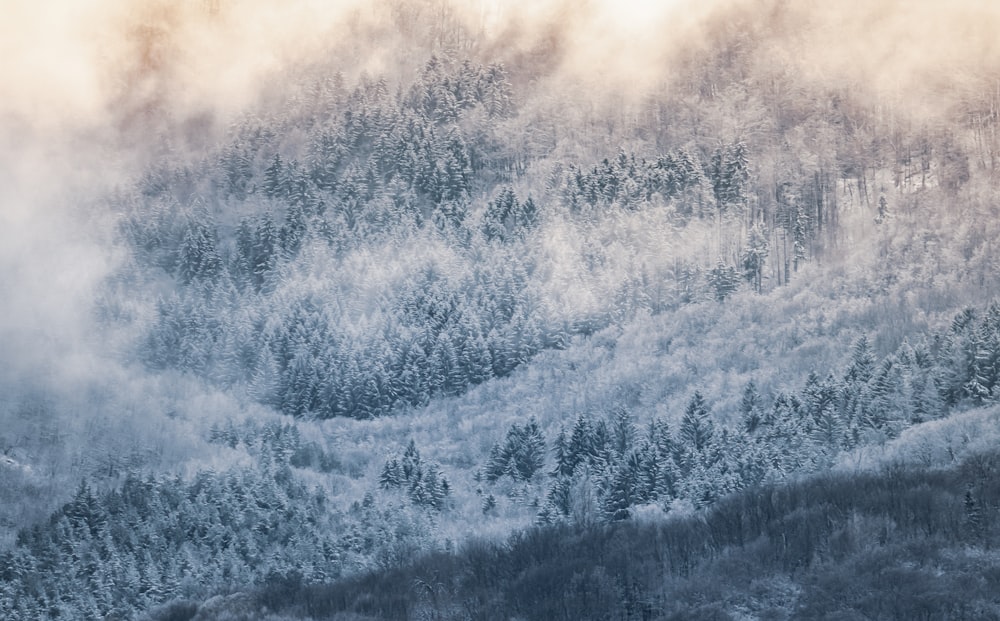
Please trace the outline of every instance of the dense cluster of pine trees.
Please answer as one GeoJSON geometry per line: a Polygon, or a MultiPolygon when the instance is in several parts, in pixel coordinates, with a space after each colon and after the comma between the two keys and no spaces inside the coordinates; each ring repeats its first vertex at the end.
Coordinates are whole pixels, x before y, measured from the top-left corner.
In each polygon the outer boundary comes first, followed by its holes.
{"type": "MultiPolygon", "coordinates": [[[[756,291],[763,290],[776,233],[793,247],[778,258],[796,268],[807,259],[833,196],[806,189],[786,179],[773,192],[760,177],[763,154],[744,141],[686,140],[642,156],[625,150],[597,165],[553,158],[550,153],[512,153],[508,126],[533,122],[528,112],[518,115],[517,96],[503,66],[434,56],[410,85],[391,85],[383,79],[364,79],[352,88],[338,75],[312,75],[277,113],[246,117],[233,128],[225,142],[197,166],[168,157],[117,200],[123,238],[133,250],[138,270],[161,270],[174,280],[170,291],[157,302],[140,354],[152,368],[175,368],[206,375],[224,386],[243,385],[261,402],[294,416],[374,416],[439,395],[454,394],[492,377],[502,377],[538,351],[642,309],[660,311],[709,295],[723,300],[745,282],[756,291]],[[717,223],[718,242],[699,256],[676,256],[672,265],[650,273],[601,273],[607,263],[645,261],[643,255],[613,257],[599,230],[621,210],[657,210],[665,239],[691,219],[717,223]],[[551,275],[540,269],[550,251],[541,238],[555,229],[574,230],[587,238],[574,279],[610,281],[588,295],[600,298],[591,309],[562,309],[551,301],[551,275]],[[554,171],[540,186],[525,167],[543,163],[554,171]],[[656,279],[671,293],[654,300],[644,290],[656,279]]],[[[635,127],[635,131],[664,133],[661,127],[635,127]]],[[[788,264],[776,280],[790,279],[788,264]]]]}
{"type": "MultiPolygon", "coordinates": [[[[457,277],[417,254],[402,275],[370,292],[363,273],[346,273],[367,252],[407,252],[406,245],[430,242],[451,253],[471,231],[460,226],[468,212],[473,175],[495,167],[485,144],[468,147],[457,124],[459,115],[482,112],[476,130],[488,131],[491,119],[509,115],[510,88],[502,68],[432,59],[407,94],[391,94],[384,81],[365,82],[349,92],[338,77],[313,86],[310,98],[277,119],[248,119],[234,131],[233,141],[197,171],[164,170],[148,176],[124,202],[123,233],[144,265],[165,270],[177,280],[174,292],[160,301],[142,351],[150,366],[209,373],[228,385],[243,382],[257,399],[290,415],[370,417],[402,404],[419,405],[434,395],[455,393],[491,377],[505,375],[546,343],[539,317],[527,314],[532,296],[525,292],[526,268],[512,251],[484,249],[490,260],[459,256],[469,269],[457,277]],[[296,290],[298,271],[315,272],[328,261],[325,286],[296,290]],[[250,211],[228,232],[216,219],[250,211]],[[423,226],[441,227],[442,239],[419,239],[423,226]],[[291,145],[286,136],[304,131],[307,138],[291,145]],[[186,203],[177,195],[192,191],[186,203]],[[297,152],[282,159],[281,150],[297,152]]],[[[481,228],[485,240],[515,239],[532,227],[536,213],[530,198],[521,204],[509,188],[488,205],[481,228]]]]}
{"type": "Polygon", "coordinates": [[[351,577],[332,585],[289,589],[285,583],[254,592],[256,610],[266,608],[288,619],[350,618],[437,619],[492,619],[513,615],[526,619],[700,619],[727,620],[745,618],[991,619],[1000,615],[1000,567],[994,552],[1000,531],[986,516],[1000,508],[997,453],[976,454],[943,470],[889,468],[875,473],[818,475],[790,484],[764,486],[729,496],[704,513],[662,521],[628,521],[605,525],[545,527],[518,533],[503,542],[471,542],[456,553],[431,553],[391,570],[351,577]]]}
{"type": "Polygon", "coordinates": [[[315,581],[335,578],[341,574],[347,539],[337,535],[338,525],[324,506],[325,498],[296,482],[289,471],[264,469],[223,474],[203,473],[190,482],[127,478],[119,489],[99,495],[83,484],[74,497],[45,524],[20,534],[16,551],[4,553],[1,563],[3,580],[0,586],[0,612],[6,618],[29,619],[54,618],[103,618],[111,613],[123,619],[172,597],[208,593],[205,588],[259,582],[270,573],[282,575],[298,571],[315,581]]]}
{"type": "MultiPolygon", "coordinates": [[[[256,425],[252,422],[213,430],[212,441],[250,447],[256,465],[222,472],[202,471],[191,479],[127,476],[117,488],[101,492],[82,482],[72,499],[43,522],[19,534],[15,549],[0,553],[0,617],[7,619],[68,619],[129,618],[169,600],[202,597],[224,590],[277,581],[322,583],[366,567],[395,564],[425,545],[428,529],[426,517],[397,506],[376,507],[370,496],[348,508],[333,505],[322,487],[304,484],[294,472],[313,468],[325,472],[340,470],[335,459],[311,442],[303,442],[294,426],[283,424],[256,425]]],[[[434,470],[432,465],[423,479],[426,488],[434,470]]]]}
{"type": "MultiPolygon", "coordinates": [[[[679,499],[701,508],[733,492],[797,474],[828,468],[840,453],[895,438],[908,426],[946,415],[959,403],[979,404],[1000,401],[1000,304],[994,303],[981,313],[969,308],[957,315],[948,331],[922,338],[915,347],[905,341],[897,351],[879,360],[866,336],[858,339],[841,375],[810,373],[800,391],[763,397],[752,380],[743,389],[736,421],[728,426],[719,424],[699,392],[693,393],[675,430],[666,420],[655,419],[640,429],[625,409],[604,418],[579,415],[568,430],[561,428],[550,449],[555,463],[549,475],[552,481],[537,520],[543,524],[566,519],[583,522],[626,519],[639,506],[656,503],[666,508],[679,499]]],[[[543,468],[545,440],[534,419],[523,426],[513,425],[502,444],[495,445],[483,470],[487,483],[506,476],[516,481],[528,481],[543,468]]]]}

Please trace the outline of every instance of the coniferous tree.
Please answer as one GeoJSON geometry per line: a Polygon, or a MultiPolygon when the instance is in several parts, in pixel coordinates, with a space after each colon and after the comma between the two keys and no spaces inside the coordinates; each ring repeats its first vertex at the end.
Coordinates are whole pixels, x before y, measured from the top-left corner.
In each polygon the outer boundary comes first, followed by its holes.
{"type": "Polygon", "coordinates": [[[188,283],[201,279],[212,280],[220,274],[222,269],[222,261],[217,248],[218,242],[214,227],[211,223],[193,219],[188,225],[186,229],[178,251],[177,271],[183,282],[188,283]]]}
{"type": "Polygon", "coordinates": [[[757,432],[764,420],[760,395],[752,379],[745,386],[742,395],[740,406],[741,423],[743,431],[752,436],[757,432]]]}
{"type": "Polygon", "coordinates": [[[544,435],[541,431],[535,418],[531,417],[522,429],[515,455],[518,473],[522,480],[529,480],[544,467],[544,460],[546,445],[544,435]]]}
{"type": "Polygon", "coordinates": [[[401,463],[401,467],[404,480],[408,481],[415,477],[417,471],[421,464],[421,460],[419,452],[415,445],[415,441],[411,438],[404,453],[401,463]]]}
{"type": "Polygon", "coordinates": [[[972,537],[976,538],[981,537],[984,530],[982,512],[970,486],[965,493],[963,502],[964,508],[964,518],[966,530],[972,537]]]}
{"type": "Polygon", "coordinates": [[[850,421],[854,428],[849,428],[837,405],[837,384],[832,375],[821,381],[816,373],[811,373],[803,391],[803,404],[807,417],[808,428],[811,436],[821,453],[828,454],[854,442],[853,434],[857,433],[857,423],[855,418],[850,421]]]}
{"type": "Polygon", "coordinates": [[[526,481],[531,479],[544,465],[545,443],[544,436],[540,430],[533,416],[523,427],[515,423],[508,431],[503,443],[493,444],[485,469],[487,481],[494,482],[503,476],[509,476],[516,481],[521,480],[526,481]]]}
{"type": "Polygon", "coordinates": [[[769,252],[769,244],[764,225],[759,222],[752,226],[748,233],[746,245],[742,255],[742,262],[745,278],[757,293],[762,293],[762,284],[765,262],[769,252]]]}
{"type": "Polygon", "coordinates": [[[482,511],[483,515],[490,516],[495,514],[496,510],[497,502],[495,496],[492,494],[488,494],[485,498],[482,504],[482,511]]]}
{"type": "Polygon", "coordinates": [[[590,422],[585,416],[581,414],[577,418],[572,429],[569,440],[567,464],[566,468],[571,471],[575,470],[577,466],[590,460],[594,453],[594,441],[590,422]]]}
{"type": "Polygon", "coordinates": [[[568,477],[560,477],[554,481],[546,497],[546,507],[551,507],[555,514],[567,517],[571,514],[572,508],[572,496],[573,480],[568,477]]]}
{"type": "Polygon", "coordinates": [[[794,221],[792,230],[793,240],[793,270],[797,273],[801,264],[808,260],[808,241],[812,233],[812,222],[803,205],[798,202],[795,207],[794,221]]]}
{"type": "Polygon", "coordinates": [[[278,198],[287,200],[290,196],[291,185],[284,162],[279,154],[275,154],[264,173],[264,181],[263,188],[266,195],[271,198],[278,198]]]}
{"type": "Polygon", "coordinates": [[[622,457],[632,450],[634,444],[636,431],[631,415],[626,409],[620,408],[614,414],[612,420],[613,450],[618,457],[622,457]]]}
{"type": "Polygon", "coordinates": [[[724,301],[735,292],[737,291],[739,284],[739,276],[735,267],[726,265],[720,258],[716,265],[708,274],[708,282],[714,293],[715,299],[720,302],[724,301]]]}
{"type": "Polygon", "coordinates": [[[567,477],[572,476],[575,467],[575,463],[570,448],[570,443],[566,436],[564,428],[560,427],[559,432],[554,442],[553,448],[553,452],[556,464],[550,475],[554,477],[567,477]]]}
{"type": "Polygon", "coordinates": [[[866,335],[861,335],[855,343],[852,349],[852,353],[851,362],[844,377],[845,384],[865,384],[871,379],[875,371],[876,363],[876,358],[866,335]]]}
{"type": "Polygon", "coordinates": [[[651,492],[651,498],[667,501],[674,498],[677,492],[677,483],[681,476],[677,460],[680,451],[673,438],[667,423],[655,418],[650,424],[646,465],[647,469],[646,476],[651,492]]]}
{"type": "Polygon", "coordinates": [[[379,477],[379,484],[383,489],[387,489],[400,486],[404,479],[404,476],[398,459],[393,458],[385,463],[379,477]]]}
{"type": "Polygon", "coordinates": [[[591,466],[598,470],[604,469],[608,467],[613,463],[614,459],[612,447],[613,440],[612,435],[607,423],[604,419],[598,419],[596,423],[593,425],[588,462],[591,466]]]}
{"type": "Polygon", "coordinates": [[[615,521],[627,519],[630,515],[629,508],[643,500],[641,493],[642,461],[637,452],[631,452],[627,456],[623,456],[617,464],[608,489],[605,493],[603,503],[603,510],[608,519],[615,521]]]}
{"type": "Polygon", "coordinates": [[[852,350],[851,360],[843,380],[842,412],[840,417],[845,425],[851,429],[852,435],[857,436],[865,428],[878,428],[877,418],[880,418],[873,411],[875,397],[872,384],[877,368],[876,358],[866,336],[862,335],[856,342],[852,350]]]}
{"type": "Polygon", "coordinates": [[[714,425],[710,419],[708,409],[704,399],[700,392],[696,391],[686,407],[681,423],[678,440],[682,449],[686,451],[701,452],[707,448],[712,440],[714,433],[714,425]]]}
{"type": "Polygon", "coordinates": [[[509,474],[511,469],[509,463],[510,459],[510,455],[505,451],[505,447],[499,443],[495,443],[491,448],[484,471],[486,480],[490,482],[495,482],[505,475],[509,474]]]}
{"type": "Polygon", "coordinates": [[[739,205],[746,199],[746,189],[749,179],[749,171],[748,150],[746,144],[741,141],[718,147],[712,157],[712,165],[713,187],[716,199],[721,209],[728,205],[739,205]]]}

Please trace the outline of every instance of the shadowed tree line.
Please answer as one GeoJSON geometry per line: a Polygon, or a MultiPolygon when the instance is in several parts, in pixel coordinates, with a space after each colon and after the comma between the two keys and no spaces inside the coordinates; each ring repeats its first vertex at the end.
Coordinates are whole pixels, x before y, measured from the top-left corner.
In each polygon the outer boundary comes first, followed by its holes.
{"type": "Polygon", "coordinates": [[[388,571],[350,578],[328,586],[304,587],[277,582],[255,593],[257,605],[291,618],[384,619],[736,619],[750,613],[760,618],[983,619],[1000,618],[1000,526],[996,518],[1000,505],[1000,453],[977,454],[947,469],[908,471],[897,467],[874,473],[824,474],[782,486],[764,486],[731,495],[704,512],[663,521],[635,521],[594,526],[539,527],[515,534],[503,543],[470,542],[457,553],[433,553],[388,571]]]}

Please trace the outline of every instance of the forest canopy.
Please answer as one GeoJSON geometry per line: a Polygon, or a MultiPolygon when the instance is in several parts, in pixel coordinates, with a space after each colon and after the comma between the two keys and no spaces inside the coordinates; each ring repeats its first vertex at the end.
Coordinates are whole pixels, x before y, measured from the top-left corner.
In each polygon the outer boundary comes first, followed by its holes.
{"type": "Polygon", "coordinates": [[[543,2],[521,12],[487,2],[275,3],[258,0],[103,2],[44,15],[16,0],[2,32],[17,50],[42,42],[0,75],[15,87],[0,105],[0,278],[4,356],[0,387],[0,616],[13,619],[178,618],[283,609],[288,616],[343,614],[450,618],[474,598],[467,615],[542,617],[584,602],[592,615],[656,618],[820,615],[828,594],[863,589],[844,575],[889,576],[840,613],[886,618],[903,613],[877,605],[885,593],[914,602],[905,614],[989,616],[995,491],[989,486],[1000,396],[999,83],[995,10],[970,0],[939,7],[898,3],[795,4],[771,0],[693,3],[543,2]],[[927,585],[931,571],[957,586],[978,562],[985,577],[960,598],[899,591],[904,579],[927,585]],[[596,562],[572,551],[584,545],[612,551],[631,537],[653,544],[596,562]],[[732,574],[731,564],[762,551],[767,585],[732,574]],[[595,600],[557,601],[527,587],[548,583],[595,600]],[[719,574],[739,585],[731,596],[709,586],[719,574]],[[472,567],[443,587],[427,580],[472,567]]]}

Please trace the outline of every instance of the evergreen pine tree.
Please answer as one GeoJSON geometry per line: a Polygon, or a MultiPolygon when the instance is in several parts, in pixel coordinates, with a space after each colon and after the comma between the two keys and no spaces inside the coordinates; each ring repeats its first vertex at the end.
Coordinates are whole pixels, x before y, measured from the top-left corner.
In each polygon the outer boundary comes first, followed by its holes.
{"type": "Polygon", "coordinates": [[[742,264],[744,271],[744,276],[758,294],[762,292],[762,284],[765,262],[770,250],[767,234],[763,223],[758,222],[752,226],[748,232],[746,245],[742,255],[742,264]]]}
{"type": "Polygon", "coordinates": [[[613,450],[618,457],[624,457],[633,447],[636,431],[630,414],[625,408],[620,408],[613,414],[612,424],[613,450]]]}
{"type": "Polygon", "coordinates": [[[550,506],[559,514],[563,516],[569,516],[572,510],[572,499],[573,479],[568,477],[560,477],[554,481],[546,497],[546,506],[550,506]]]}
{"type": "Polygon", "coordinates": [[[544,435],[541,431],[535,418],[531,417],[520,432],[519,445],[514,453],[518,475],[523,480],[529,480],[544,467],[545,451],[546,445],[544,435]]]}
{"type": "Polygon", "coordinates": [[[212,280],[221,273],[223,264],[217,248],[218,244],[214,226],[211,222],[206,222],[193,218],[186,228],[183,238],[178,249],[177,271],[182,281],[187,284],[200,279],[212,280]]]}
{"type": "Polygon", "coordinates": [[[582,414],[577,417],[569,439],[568,455],[566,463],[567,467],[570,471],[574,470],[579,464],[587,462],[591,457],[594,451],[591,425],[589,420],[582,414]]]}
{"type": "Polygon", "coordinates": [[[821,380],[816,373],[811,372],[802,393],[802,402],[805,410],[807,427],[814,441],[827,450],[840,447],[846,439],[846,422],[837,406],[837,385],[832,376],[828,376],[825,380],[821,380]]]}
{"type": "Polygon", "coordinates": [[[549,476],[558,477],[568,477],[572,476],[575,466],[572,456],[570,447],[570,443],[566,436],[565,429],[561,426],[553,446],[553,450],[556,466],[549,476]]]}
{"type": "Polygon", "coordinates": [[[510,455],[498,441],[491,448],[484,470],[486,480],[490,482],[495,482],[508,473],[511,469],[509,465],[510,459],[510,455]]]}
{"type": "Polygon", "coordinates": [[[976,500],[971,487],[966,490],[964,497],[964,512],[965,524],[967,531],[972,537],[977,538],[981,537],[983,532],[983,519],[979,504],[976,500]]]}
{"type": "Polygon", "coordinates": [[[495,515],[496,511],[497,502],[495,496],[492,494],[488,494],[485,498],[482,504],[482,511],[483,515],[488,516],[495,515]]]}
{"type": "Polygon", "coordinates": [[[398,459],[394,457],[385,463],[379,477],[379,485],[384,489],[388,489],[400,486],[404,478],[400,464],[398,459]]]}
{"type": "Polygon", "coordinates": [[[745,386],[742,395],[740,406],[741,424],[743,431],[750,435],[754,435],[763,422],[761,398],[758,392],[754,381],[750,380],[745,386]]]}
{"type": "Polygon", "coordinates": [[[265,171],[263,188],[266,195],[270,198],[276,198],[287,199],[289,194],[289,186],[284,163],[279,154],[275,154],[265,171]]]}
{"type": "Polygon", "coordinates": [[[707,406],[703,397],[700,392],[696,391],[689,402],[681,421],[679,441],[684,449],[691,451],[700,452],[705,450],[711,441],[714,433],[714,426],[710,418],[707,406]]]}
{"type": "Polygon", "coordinates": [[[739,283],[739,276],[735,267],[727,265],[720,258],[713,269],[709,271],[707,276],[709,285],[713,292],[716,300],[720,302],[724,301],[738,289],[739,283]]]}
{"type": "Polygon", "coordinates": [[[401,461],[401,468],[403,476],[403,480],[410,481],[415,478],[421,464],[421,460],[419,452],[415,445],[414,439],[410,439],[401,461]]]}
{"type": "Polygon", "coordinates": [[[858,338],[853,347],[851,361],[844,377],[845,383],[849,385],[856,385],[865,384],[870,381],[876,369],[877,362],[874,352],[866,335],[863,335],[858,338]]]}

